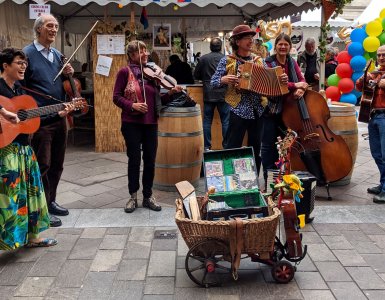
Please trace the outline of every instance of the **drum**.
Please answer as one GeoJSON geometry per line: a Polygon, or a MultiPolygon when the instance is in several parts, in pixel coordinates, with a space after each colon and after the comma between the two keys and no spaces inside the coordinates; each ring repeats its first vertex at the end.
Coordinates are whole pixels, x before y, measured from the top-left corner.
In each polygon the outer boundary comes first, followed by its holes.
{"type": "Polygon", "coordinates": [[[336,135],[340,135],[345,141],[348,146],[352,156],[353,161],[353,165],[352,169],[348,175],[342,179],[338,181],[331,184],[333,186],[348,185],[350,182],[357,154],[358,146],[358,128],[357,123],[355,106],[351,104],[347,103],[336,102],[332,102],[328,105],[329,107],[331,117],[328,121],[328,126],[336,135]]]}
{"type": "Polygon", "coordinates": [[[158,126],[158,147],[155,166],[155,171],[154,188],[165,191],[175,191],[175,183],[186,180],[195,186],[199,186],[200,172],[202,163],[204,146],[203,143],[203,132],[200,105],[193,107],[169,107],[161,111],[158,126]]]}

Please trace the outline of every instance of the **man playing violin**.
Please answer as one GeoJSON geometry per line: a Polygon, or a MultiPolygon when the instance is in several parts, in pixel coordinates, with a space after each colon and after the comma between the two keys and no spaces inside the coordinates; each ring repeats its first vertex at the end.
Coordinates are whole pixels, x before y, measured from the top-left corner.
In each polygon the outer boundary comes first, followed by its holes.
{"type": "Polygon", "coordinates": [[[139,179],[140,175],[141,153],[141,149],[143,152],[143,169],[142,182],[143,206],[155,211],[160,211],[161,207],[156,201],[152,193],[152,189],[155,171],[155,162],[158,142],[157,137],[158,126],[157,125],[161,104],[171,100],[170,96],[182,90],[181,86],[173,86],[165,95],[160,95],[160,88],[157,82],[153,79],[145,78],[144,69],[148,61],[148,55],[147,46],[141,41],[130,41],[127,46],[128,66],[123,67],[117,74],[113,95],[113,103],[122,109],[121,118],[122,122],[121,131],[125,140],[127,150],[128,162],[128,186],[130,197],[124,209],[126,213],[131,213],[138,207],[137,198],[137,193],[140,186],[139,179]]]}
{"type": "MultiPolygon", "coordinates": [[[[34,24],[35,40],[23,49],[28,58],[28,66],[25,75],[26,87],[38,93],[29,92],[35,99],[39,107],[56,104],[59,102],[65,102],[66,96],[63,86],[63,77],[68,74],[73,74],[73,68],[68,63],[63,72],[64,76],[60,76],[55,82],[53,80],[62,67],[61,53],[51,46],[55,41],[59,27],[58,22],[54,16],[50,15],[42,15],[36,19],[34,24]],[[54,98],[48,98],[43,95],[50,96],[54,98]]],[[[45,190],[48,207],[50,214],[50,222],[53,227],[61,226],[61,220],[53,215],[65,216],[69,213],[67,209],[60,206],[56,203],[56,194],[58,185],[62,174],[67,140],[67,132],[66,117],[73,109],[73,105],[68,105],[65,110],[47,116],[41,119],[41,126],[37,132],[33,135],[32,142],[32,146],[36,153],[39,164],[45,190]]]]}
{"type": "MultiPolygon", "coordinates": [[[[376,84],[374,92],[374,96],[371,107],[372,109],[368,126],[370,151],[380,172],[380,184],[376,186],[368,188],[367,192],[375,195],[373,199],[373,203],[378,203],[385,204],[385,77],[383,72],[374,72],[368,75],[366,79],[368,81],[373,80],[376,84]]],[[[385,71],[385,46],[380,46],[377,51],[377,61],[380,67],[379,71],[385,71]]],[[[363,76],[356,81],[356,90],[363,90],[363,76]]]]}

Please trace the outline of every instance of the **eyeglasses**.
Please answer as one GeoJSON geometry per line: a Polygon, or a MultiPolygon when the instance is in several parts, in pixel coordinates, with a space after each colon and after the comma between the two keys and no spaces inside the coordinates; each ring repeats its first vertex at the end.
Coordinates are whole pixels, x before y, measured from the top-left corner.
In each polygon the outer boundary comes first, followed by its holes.
{"type": "Polygon", "coordinates": [[[13,61],[15,62],[11,62],[17,64],[18,66],[22,66],[25,65],[23,66],[28,67],[28,62],[26,61],[13,61]]]}
{"type": "Polygon", "coordinates": [[[378,52],[377,57],[385,57],[385,53],[379,53],[378,52]]]}

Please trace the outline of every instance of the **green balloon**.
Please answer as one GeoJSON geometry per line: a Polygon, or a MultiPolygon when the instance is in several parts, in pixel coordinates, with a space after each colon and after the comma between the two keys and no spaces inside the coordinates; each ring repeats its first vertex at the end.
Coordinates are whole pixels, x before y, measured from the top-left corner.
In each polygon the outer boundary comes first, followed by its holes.
{"type": "MultiPolygon", "coordinates": [[[[385,43],[385,32],[382,32],[380,36],[378,37],[380,41],[380,45],[384,45],[385,43]]],[[[385,21],[385,18],[384,19],[385,21]]]]}
{"type": "Polygon", "coordinates": [[[363,56],[367,61],[371,59],[369,52],[365,52],[363,56]]]}
{"type": "Polygon", "coordinates": [[[373,51],[375,52],[370,52],[369,54],[371,58],[376,59],[377,57],[377,51],[373,51]]]}
{"type": "Polygon", "coordinates": [[[383,18],[382,21],[382,27],[385,31],[385,18],[383,18]]]}
{"type": "Polygon", "coordinates": [[[328,77],[327,82],[328,86],[338,86],[338,82],[340,81],[340,77],[336,74],[333,74],[328,77]]]}

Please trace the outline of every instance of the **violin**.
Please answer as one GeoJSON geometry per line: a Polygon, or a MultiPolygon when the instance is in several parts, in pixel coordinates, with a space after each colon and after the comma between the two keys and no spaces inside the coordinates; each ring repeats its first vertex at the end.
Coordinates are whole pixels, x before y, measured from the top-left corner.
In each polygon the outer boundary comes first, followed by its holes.
{"type": "MultiPolygon", "coordinates": [[[[177,85],[177,81],[173,77],[166,74],[163,71],[160,67],[155,64],[151,63],[147,63],[143,68],[143,74],[149,79],[154,80],[160,84],[163,88],[170,90],[176,86],[177,85]]],[[[181,92],[187,97],[187,101],[190,101],[195,102],[188,94],[184,89],[181,92]]]]}
{"type": "MultiPolygon", "coordinates": [[[[68,79],[63,81],[63,87],[66,93],[71,100],[71,101],[76,98],[77,99],[82,99],[86,104],[86,99],[84,99],[81,95],[81,84],[79,80],[75,78],[73,78],[72,74],[68,74],[68,79]]],[[[78,116],[87,114],[89,110],[89,106],[85,104],[78,114],[78,116]]],[[[66,59],[64,56],[62,58],[63,62],[64,64],[66,59]]]]}

